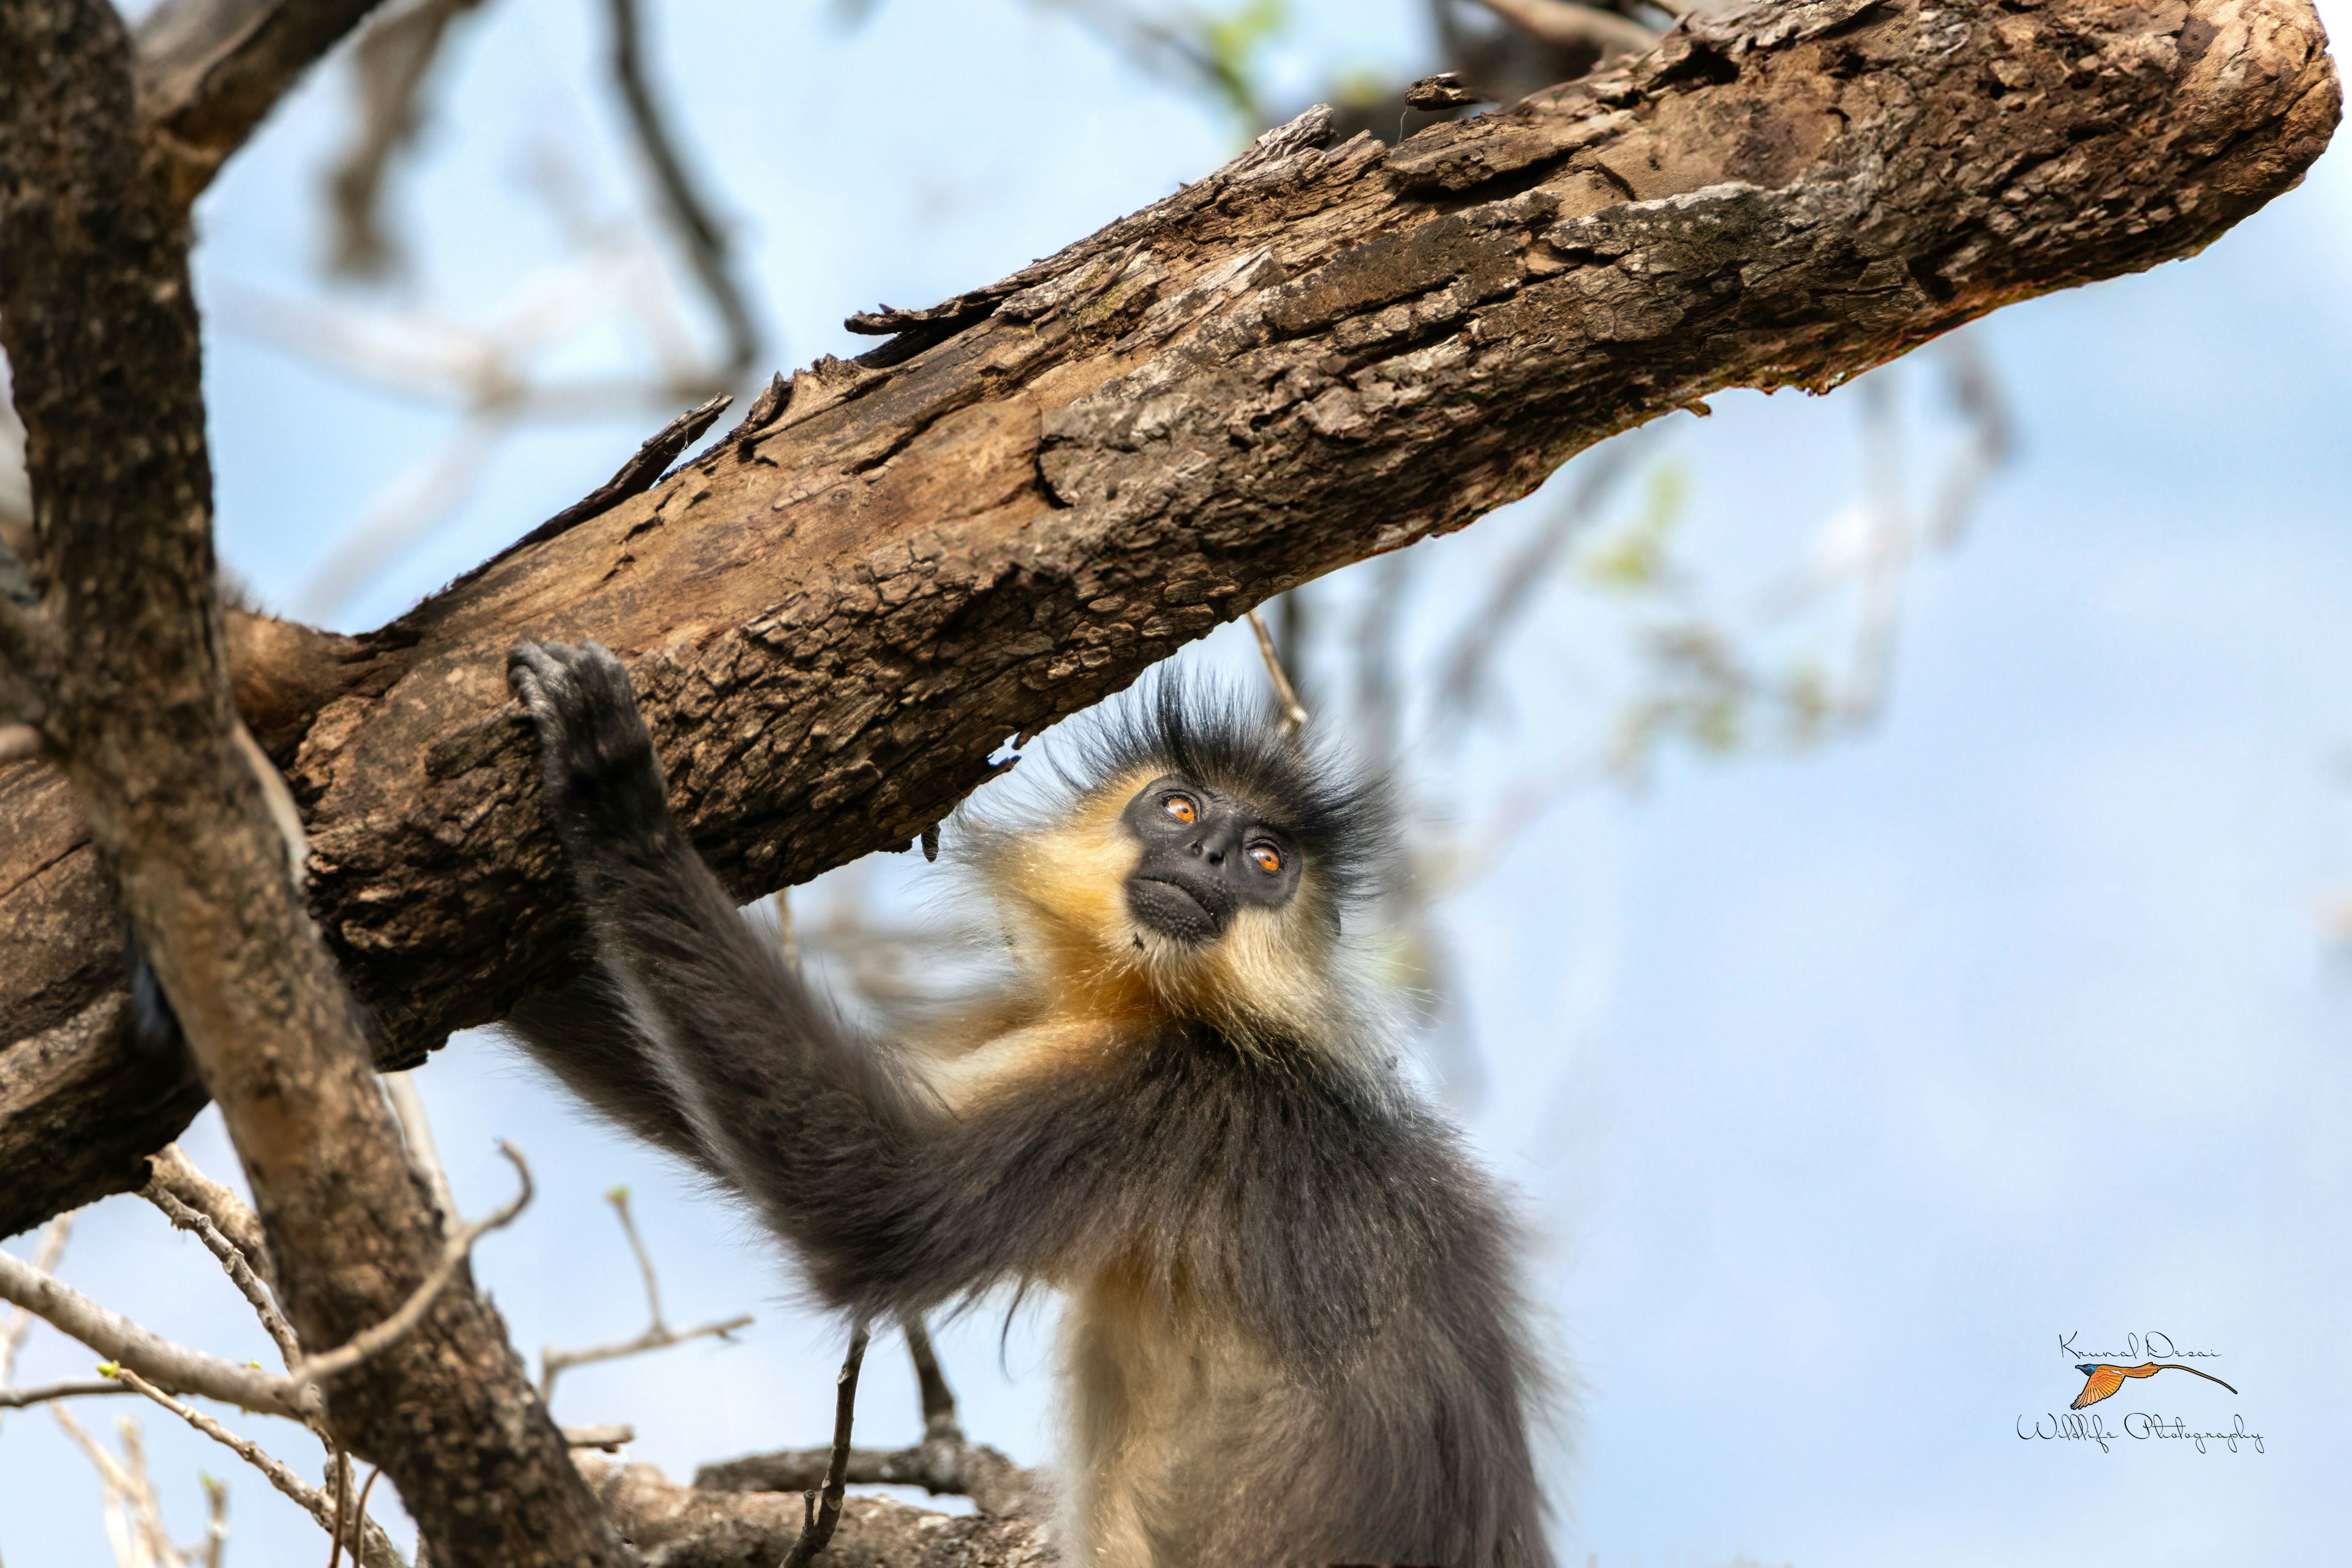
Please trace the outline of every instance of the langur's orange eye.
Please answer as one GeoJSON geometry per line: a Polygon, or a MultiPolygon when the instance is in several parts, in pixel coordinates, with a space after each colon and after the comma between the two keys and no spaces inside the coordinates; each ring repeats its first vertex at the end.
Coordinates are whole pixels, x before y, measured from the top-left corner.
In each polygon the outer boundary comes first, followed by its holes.
{"type": "Polygon", "coordinates": [[[1248,857],[1256,868],[1268,875],[1278,875],[1283,868],[1283,861],[1279,852],[1270,847],[1261,845],[1251,848],[1248,852],[1248,857]]]}
{"type": "Polygon", "coordinates": [[[1163,803],[1162,809],[1170,816],[1181,823],[1191,825],[1197,819],[1197,807],[1192,800],[1181,795],[1171,795],[1163,803]]]}

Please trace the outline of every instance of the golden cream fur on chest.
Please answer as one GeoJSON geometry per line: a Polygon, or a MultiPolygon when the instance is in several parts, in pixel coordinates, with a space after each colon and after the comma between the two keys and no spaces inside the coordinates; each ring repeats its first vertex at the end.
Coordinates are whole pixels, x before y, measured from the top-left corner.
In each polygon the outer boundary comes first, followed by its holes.
{"type": "Polygon", "coordinates": [[[1068,1522],[1087,1568],[1151,1568],[1161,1562],[1154,1542],[1183,1534],[1209,1500],[1197,1495],[1202,1456],[1213,1456],[1277,1382],[1267,1362],[1230,1323],[1189,1308],[1182,1299],[1118,1266],[1071,1289],[1061,1327],[1062,1394],[1066,1473],[1078,1479],[1068,1522]]]}

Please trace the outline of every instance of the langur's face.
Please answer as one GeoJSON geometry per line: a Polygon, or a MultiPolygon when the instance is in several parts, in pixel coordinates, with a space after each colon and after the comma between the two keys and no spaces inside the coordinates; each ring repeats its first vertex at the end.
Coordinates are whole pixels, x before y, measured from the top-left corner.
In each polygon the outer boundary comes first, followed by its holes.
{"type": "Polygon", "coordinates": [[[1140,854],[1125,887],[1129,912],[1145,930],[1181,944],[1207,944],[1223,937],[1237,914],[1247,909],[1279,910],[1292,900],[1299,886],[1302,858],[1294,842],[1242,799],[1171,773],[1152,780],[1132,797],[1120,816],[1122,826],[1140,845],[1140,854]]]}

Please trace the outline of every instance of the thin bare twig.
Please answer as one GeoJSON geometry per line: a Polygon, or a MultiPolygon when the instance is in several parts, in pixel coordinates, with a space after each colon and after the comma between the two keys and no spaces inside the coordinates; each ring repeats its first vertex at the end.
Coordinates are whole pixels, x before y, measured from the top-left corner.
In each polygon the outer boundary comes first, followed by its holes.
{"type": "Polygon", "coordinates": [[[400,258],[383,225],[380,209],[383,179],[394,155],[412,143],[423,120],[418,109],[423,87],[440,54],[452,21],[480,5],[480,0],[421,0],[373,20],[359,38],[352,56],[359,119],[351,140],[328,177],[334,235],[330,263],[336,272],[371,277],[390,270],[400,258]]]}
{"type": "Polygon", "coordinates": [[[289,1379],[230,1363],[167,1341],[92,1301],[38,1268],[0,1251],[0,1297],[26,1309],[110,1361],[128,1366],[159,1384],[260,1413],[307,1421],[318,1402],[289,1379]]]}
{"type": "Polygon", "coordinates": [[[332,1516],[329,1530],[331,1540],[331,1554],[326,1568],[338,1568],[342,1551],[345,1521],[348,1515],[351,1489],[351,1467],[348,1454],[338,1447],[331,1451],[329,1472],[333,1483],[332,1516]]]}
{"type": "Polygon", "coordinates": [[[457,1212],[453,1194],[433,1136],[429,1118],[412,1071],[382,1074],[382,1080],[397,1119],[411,1158],[425,1176],[446,1227],[457,1212]]]}
{"type": "Polygon", "coordinates": [[[168,1193],[190,1208],[205,1215],[240,1251],[257,1275],[275,1290],[274,1270],[259,1218],[235,1191],[201,1172],[175,1142],[148,1159],[152,1185],[168,1193]]]}
{"type": "Polygon", "coordinates": [[[1479,5],[1538,41],[1557,48],[1589,47],[1597,50],[1603,61],[1620,55],[1645,53],[1657,43],[1657,32],[1617,13],[1562,0],[1475,0],[1479,5]]]}
{"type": "Polygon", "coordinates": [[[1967,530],[1987,481],[2010,461],[2015,444],[2014,419],[1998,379],[1983,357],[1974,334],[1964,332],[1949,335],[1937,345],[1949,378],[1948,395],[1971,430],[1967,446],[1948,469],[1937,489],[1923,532],[1929,546],[1940,549],[1958,543],[1967,530]]]}
{"type": "MultiPolygon", "coordinates": [[[[383,1472],[381,1465],[372,1468],[354,1506],[352,1532],[354,1537],[362,1536],[367,1521],[367,1505],[373,1488],[383,1472]]],[[[362,1556],[362,1540],[353,1538],[350,1542],[353,1563],[360,1563],[362,1556]]]]}
{"type": "Polygon", "coordinates": [[[551,1402],[556,1379],[564,1371],[573,1366],[631,1356],[704,1337],[724,1338],[754,1321],[750,1313],[682,1331],[670,1330],[663,1319],[656,1271],[632,1216],[626,1186],[614,1188],[604,1195],[616,1213],[641,1274],[651,1318],[647,1330],[627,1341],[579,1350],[543,1349],[541,1395],[543,1404],[551,1402]]]}
{"type": "Polygon", "coordinates": [[[1559,563],[1570,545],[1591,525],[1628,472],[1633,458],[1654,442],[1658,425],[1605,443],[1575,466],[1575,483],[1529,539],[1494,576],[1492,588],[1476,613],[1466,618],[1440,666],[1439,700],[1433,717],[1436,726],[1462,723],[1483,706],[1487,674],[1498,648],[1524,617],[1541,589],[1555,581],[1559,563]]]}
{"type": "Polygon", "coordinates": [[[733,275],[727,234],[698,192],[657,106],[646,70],[636,0],[608,0],[613,30],[613,68],[634,131],[657,187],[663,208],[725,331],[728,354],[719,384],[730,383],[749,370],[760,353],[759,340],[743,291],[733,275]]]}
{"type": "Polygon", "coordinates": [[[663,1318],[658,1295],[657,1279],[648,1253],[636,1228],[629,1205],[629,1192],[625,1184],[612,1189],[605,1194],[607,1202],[614,1207],[641,1275],[653,1323],[657,1327],[662,1324],[663,1318]]]}
{"type": "Polygon", "coordinates": [[[836,1380],[836,1414],[832,1452],[823,1489],[804,1494],[804,1518],[802,1532],[780,1568],[803,1568],[829,1544],[838,1522],[849,1462],[856,1385],[869,1336],[868,1325],[862,1320],[855,1323],[848,1349],[836,1380]]]}
{"type": "Polygon", "coordinates": [[[215,1257],[234,1284],[246,1298],[279,1352],[282,1362],[289,1370],[303,1358],[299,1340],[240,1250],[224,1236],[210,1218],[190,1207],[153,1182],[140,1194],[163,1213],[175,1227],[194,1233],[215,1257]]]}
{"type": "MultiPolygon", "coordinates": [[[[144,1395],[233,1452],[260,1471],[278,1491],[304,1509],[323,1529],[333,1530],[334,1507],[325,1493],[303,1480],[293,1469],[252,1441],[225,1428],[220,1423],[168,1394],[127,1368],[116,1367],[110,1374],[121,1380],[131,1391],[144,1395]]],[[[407,1568],[400,1553],[378,1526],[363,1521],[363,1568],[407,1568]]]]}
{"type": "Polygon", "coordinates": [[[1270,631],[1261,613],[1254,606],[1247,616],[1273,686],[1281,718],[1281,727],[1286,737],[1296,738],[1310,717],[1299,701],[1295,687],[1284,668],[1270,631]]]}
{"type": "Polygon", "coordinates": [[[446,1242],[442,1258],[402,1306],[383,1321],[352,1336],[345,1344],[305,1359],[291,1370],[290,1384],[298,1394],[310,1392],[322,1380],[347,1371],[398,1342],[420,1322],[467,1258],[478,1237],[509,1224],[530,1202],[534,1191],[528,1166],[513,1145],[501,1139],[499,1149],[517,1169],[521,1189],[514,1200],[485,1219],[457,1225],[446,1242]]]}
{"type": "Polygon", "coordinates": [[[60,1400],[120,1394],[128,1391],[105,1380],[69,1380],[45,1384],[37,1384],[18,1388],[0,1389],[0,1409],[23,1408],[60,1400]]]}
{"type": "MultiPolygon", "coordinates": [[[[0,1393],[5,1393],[13,1374],[15,1360],[30,1331],[33,1314],[28,1308],[17,1306],[0,1327],[0,1393]]],[[[55,1216],[43,1229],[32,1259],[33,1267],[43,1274],[54,1274],[71,1234],[75,1210],[55,1216]]]]}
{"type": "Polygon", "coordinates": [[[146,1472],[137,1423],[125,1417],[117,1427],[124,1446],[121,1457],[110,1456],[62,1405],[52,1407],[52,1415],[98,1470],[102,1487],[110,1536],[119,1563],[129,1568],[149,1562],[160,1568],[185,1568],[184,1561],[165,1532],[146,1472]]]}
{"type": "Polygon", "coordinates": [[[140,1423],[131,1415],[117,1416],[118,1436],[123,1451],[123,1468],[133,1485],[129,1500],[141,1531],[159,1564],[175,1564],[185,1568],[184,1558],[169,1536],[154,1490],[143,1447],[143,1435],[140,1423]]]}
{"type": "Polygon", "coordinates": [[[1030,1510],[1039,1481],[995,1449],[966,1441],[958,1420],[955,1400],[919,1316],[908,1314],[900,1319],[920,1388],[924,1420],[924,1441],[911,1447],[887,1450],[850,1448],[831,1448],[775,1451],[700,1468],[694,1479],[695,1490],[706,1492],[778,1492],[819,1489],[837,1476],[845,1484],[919,1485],[933,1494],[967,1495],[980,1513],[1004,1518],[1030,1510]]]}
{"type": "Polygon", "coordinates": [[[222,1568],[227,1529],[226,1520],[227,1487],[225,1481],[200,1471],[199,1481],[207,1497],[207,1520],[205,1542],[202,1556],[203,1568],[222,1568]]]}

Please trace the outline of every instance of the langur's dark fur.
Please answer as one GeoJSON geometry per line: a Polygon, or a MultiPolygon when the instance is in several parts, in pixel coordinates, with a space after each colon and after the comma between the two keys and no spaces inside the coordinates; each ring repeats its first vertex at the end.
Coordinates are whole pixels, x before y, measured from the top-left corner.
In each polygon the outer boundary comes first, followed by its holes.
{"type": "MultiPolygon", "coordinates": [[[[1051,1025],[969,1093],[940,1090],[914,1047],[856,1038],[743,919],[672,822],[659,770],[623,668],[601,648],[525,644],[509,666],[541,741],[547,800],[600,948],[595,978],[521,1009],[510,1022],[523,1043],[599,1110],[742,1194],[799,1257],[823,1300],[864,1317],[930,1310],[1011,1283],[1047,1283],[1068,1293],[1064,1354],[1074,1462],[1072,1521],[1084,1563],[1109,1568],[1391,1563],[1484,1568],[1548,1568],[1527,1430],[1536,1372],[1516,1293],[1513,1232],[1496,1194],[1442,1121],[1394,1075],[1386,1043],[1338,983],[1308,1012],[1338,1022],[1291,1031],[1281,1007],[1227,1014],[1188,1005],[1200,982],[1150,982],[1150,1005],[1092,1028],[1051,1025]]],[[[1066,823],[1115,848],[1115,812],[1145,779],[1175,773],[1255,805],[1306,858],[1303,922],[1278,929],[1334,963],[1337,912],[1388,858],[1388,821],[1378,793],[1318,769],[1261,721],[1163,688],[1097,732],[1066,823]]],[[[1023,836],[978,827],[982,875],[1020,877],[1023,836]]],[[[1145,984],[1079,966],[1062,978],[1033,975],[1027,1007],[1050,1011],[1054,985],[1145,984]]]]}

